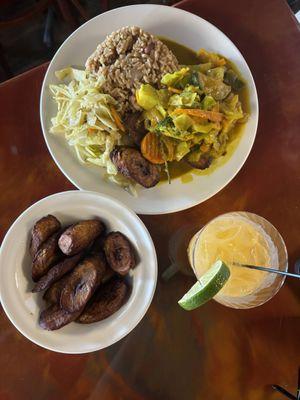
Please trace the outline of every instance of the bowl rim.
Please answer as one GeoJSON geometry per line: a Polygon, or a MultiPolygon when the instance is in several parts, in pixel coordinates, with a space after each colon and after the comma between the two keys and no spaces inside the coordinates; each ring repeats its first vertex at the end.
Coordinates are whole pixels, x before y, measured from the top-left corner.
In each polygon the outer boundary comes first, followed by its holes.
{"type": "Polygon", "coordinates": [[[109,345],[105,346],[100,345],[88,350],[80,351],[64,351],[47,344],[41,344],[40,341],[35,338],[35,336],[23,330],[15,320],[10,311],[9,303],[4,300],[2,295],[1,284],[0,287],[0,301],[6,315],[15,328],[25,337],[30,341],[42,348],[64,354],[85,354],[105,349],[122,339],[135,329],[136,327],[145,316],[152,302],[156,290],[158,275],[158,263],[156,250],[151,236],[146,226],[137,214],[125,204],[111,196],[94,191],[78,190],[72,190],[64,191],[52,194],[43,198],[32,204],[21,213],[10,226],[5,235],[0,248],[0,270],[4,264],[3,259],[8,241],[12,232],[24,216],[31,211],[39,204],[47,201],[52,198],[71,194],[76,195],[84,195],[89,194],[104,198],[124,209],[133,217],[138,221],[146,236],[146,241],[150,244],[153,261],[154,271],[153,269],[154,278],[152,281],[151,293],[147,302],[137,321],[127,330],[115,339],[111,341],[109,345]]]}
{"type": "MultiPolygon", "coordinates": [[[[242,161],[233,173],[212,191],[207,194],[200,200],[191,200],[188,205],[184,205],[176,207],[176,202],[170,202],[171,206],[166,210],[165,209],[159,210],[145,209],[135,206],[134,211],[139,214],[150,215],[161,215],[174,213],[189,209],[202,203],[213,197],[227,186],[236,176],[240,171],[246,162],[253,147],[257,133],[259,118],[259,101],[255,82],[251,71],[246,60],[239,49],[231,39],[221,30],[215,25],[203,18],[186,10],[171,6],[154,4],[136,4],[116,8],[97,15],[92,18],[80,26],[70,35],[64,41],[54,54],[47,68],[43,81],[40,94],[39,112],[41,125],[44,139],[52,158],[59,169],[63,174],[74,186],[80,190],[86,190],[80,184],[76,182],[76,177],[72,177],[60,163],[55,156],[47,137],[48,134],[45,119],[45,114],[43,110],[43,104],[47,95],[46,88],[46,82],[50,74],[50,70],[58,54],[66,43],[79,31],[84,28],[94,20],[100,17],[104,17],[110,14],[116,13],[124,9],[155,9],[166,9],[187,15],[191,18],[196,18],[217,31],[227,41],[235,48],[249,75],[248,84],[251,83],[253,87],[253,98],[256,111],[253,130],[254,134],[242,161]]],[[[220,169],[224,166],[222,165],[217,169],[220,169]]],[[[237,148],[234,153],[239,149],[237,148]]],[[[104,193],[100,191],[98,193],[104,193]]]]}

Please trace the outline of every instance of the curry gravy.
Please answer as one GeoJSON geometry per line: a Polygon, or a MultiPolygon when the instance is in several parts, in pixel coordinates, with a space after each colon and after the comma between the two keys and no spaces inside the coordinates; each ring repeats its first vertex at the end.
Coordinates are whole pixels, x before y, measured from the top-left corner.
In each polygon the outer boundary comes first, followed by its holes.
{"type": "MultiPolygon", "coordinates": [[[[209,168],[202,170],[193,168],[185,161],[176,162],[176,161],[168,163],[169,172],[171,179],[178,178],[180,177],[182,183],[188,183],[193,181],[193,175],[208,175],[227,162],[235,150],[241,137],[245,124],[237,124],[230,132],[230,139],[227,145],[226,154],[214,160],[209,168]]],[[[159,37],[160,40],[165,43],[168,47],[176,56],[180,64],[187,65],[199,64],[199,60],[195,51],[185,46],[164,37],[159,37]]],[[[249,97],[247,85],[239,91],[239,98],[242,104],[243,111],[249,114],[250,112],[249,97]]],[[[237,69],[233,63],[228,60],[227,61],[230,66],[237,74],[240,78],[240,75],[237,69]]],[[[161,182],[167,181],[167,173],[162,173],[161,182]]]]}

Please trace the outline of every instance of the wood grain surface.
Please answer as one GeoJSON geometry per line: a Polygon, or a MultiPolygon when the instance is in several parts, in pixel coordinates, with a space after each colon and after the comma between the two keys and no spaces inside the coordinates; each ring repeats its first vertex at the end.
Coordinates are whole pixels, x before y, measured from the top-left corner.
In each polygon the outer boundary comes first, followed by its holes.
{"type": "MultiPolygon", "coordinates": [[[[212,302],[193,312],[185,312],[177,307],[177,301],[194,281],[184,265],[181,272],[165,283],[159,280],[154,300],[147,314],[135,330],[121,341],[106,350],[84,355],[63,355],[44,350],[28,341],[10,323],[3,310],[0,315],[1,369],[0,400],[105,399],[138,400],[142,399],[273,400],[284,398],[271,389],[271,384],[276,383],[295,393],[297,381],[297,369],[300,363],[300,282],[288,280],[278,294],[265,305],[252,310],[233,310],[212,302]]],[[[230,211],[247,210],[263,216],[275,225],[281,233],[287,245],[291,271],[296,259],[300,257],[300,102],[299,57],[300,39],[299,26],[284,0],[252,1],[231,0],[197,1],[188,0],[178,4],[179,7],[194,13],[213,23],[232,39],[244,55],[256,81],[260,106],[259,128],[253,149],[245,165],[233,181],[217,195],[200,205],[179,213],[162,216],[141,216],[153,238],[158,254],[160,275],[169,264],[168,243],[179,243],[189,229],[195,229],[219,214],[230,211]]],[[[31,204],[50,194],[74,188],[57,168],[46,148],[39,121],[39,94],[47,65],[43,65],[0,85],[0,119],[1,137],[0,160],[0,240],[17,216],[31,204]]],[[[184,247],[180,247],[177,256],[182,264],[186,263],[184,247]]]]}

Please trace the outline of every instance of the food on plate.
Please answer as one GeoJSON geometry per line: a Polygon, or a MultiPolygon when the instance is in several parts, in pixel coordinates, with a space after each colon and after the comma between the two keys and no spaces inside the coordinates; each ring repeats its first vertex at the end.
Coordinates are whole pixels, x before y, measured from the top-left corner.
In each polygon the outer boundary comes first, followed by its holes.
{"type": "Polygon", "coordinates": [[[99,220],[93,219],[95,220],[88,220],[79,222],[67,228],[61,235],[58,242],[59,247],[62,252],[68,256],[76,254],[89,247],[95,238],[101,234],[104,230],[104,224],[99,220]]]}
{"type": "Polygon", "coordinates": [[[63,133],[70,146],[74,147],[80,161],[106,168],[106,178],[136,195],[136,184],[147,188],[151,188],[167,177],[169,182],[175,176],[174,170],[184,173],[189,169],[204,170],[215,164],[226,155],[230,144],[237,136],[239,128],[247,119],[244,101],[246,87],[232,63],[223,56],[201,49],[197,53],[178,44],[162,38],[161,40],[137,27],[126,27],[110,34],[86,61],[86,70],[67,68],[55,73],[60,80],[67,78],[72,79],[68,84],[50,85],[50,89],[58,106],[57,116],[52,119],[51,133],[63,133]]]}
{"type": "Polygon", "coordinates": [[[107,269],[106,267],[105,273],[102,279],[101,283],[105,283],[109,281],[110,279],[116,275],[115,271],[113,270],[109,267],[107,269]]]}
{"type": "Polygon", "coordinates": [[[118,128],[112,113],[112,107],[117,105],[116,100],[108,94],[103,93],[101,86],[104,80],[100,77],[96,77],[85,71],[81,71],[71,68],[67,68],[57,73],[58,79],[72,79],[69,84],[50,85],[50,90],[54,100],[57,103],[58,109],[57,115],[51,119],[51,125],[50,132],[54,134],[64,134],[66,140],[69,146],[73,147],[80,162],[84,164],[90,164],[105,168],[108,179],[124,187],[130,187],[130,182],[119,174],[110,159],[110,153],[116,145],[121,144],[123,134],[118,128]]]}
{"type": "Polygon", "coordinates": [[[104,243],[104,249],[105,255],[109,265],[113,270],[121,275],[126,275],[130,269],[134,268],[136,264],[136,260],[135,256],[134,251],[128,239],[120,232],[110,232],[106,237],[104,243]]]}
{"type": "Polygon", "coordinates": [[[33,281],[37,281],[45,274],[46,274],[53,264],[59,260],[63,256],[59,249],[57,240],[61,232],[56,232],[48,239],[43,243],[38,251],[35,255],[32,262],[32,277],[33,281]]]}
{"type": "MultiPolygon", "coordinates": [[[[93,219],[77,222],[63,230],[59,221],[53,216],[48,215],[35,223],[32,233],[38,232],[40,238],[46,238],[46,234],[39,232],[46,232],[46,224],[54,222],[60,229],[38,245],[39,249],[33,257],[32,270],[32,278],[35,283],[32,292],[38,292],[45,291],[43,298],[47,304],[47,308],[40,313],[39,322],[40,327],[47,330],[56,330],[75,320],[85,324],[100,321],[116,312],[124,303],[126,295],[129,290],[128,285],[123,279],[136,264],[135,252],[132,245],[126,236],[120,232],[106,232],[106,225],[99,219],[93,219]],[[82,315],[82,320],[78,319],[82,315]]],[[[32,255],[32,245],[29,251],[32,255]]]]}
{"type": "Polygon", "coordinates": [[[106,228],[104,225],[104,229],[101,234],[97,237],[96,238],[93,242],[92,247],[91,245],[90,252],[91,254],[95,253],[96,254],[103,253],[103,248],[104,242],[106,235],[106,228]]]}
{"type": "MultiPolygon", "coordinates": [[[[158,136],[155,132],[148,132],[144,137],[141,142],[141,152],[144,157],[150,162],[154,164],[164,164],[165,160],[169,161],[168,160],[170,156],[166,151],[165,153],[161,145],[160,140],[158,136]]],[[[172,151],[172,146],[171,149],[172,151]]]]}
{"type": "Polygon", "coordinates": [[[73,321],[80,315],[80,311],[78,312],[71,313],[61,308],[58,304],[53,304],[46,309],[41,312],[39,319],[39,323],[40,327],[46,330],[56,330],[61,328],[69,323],[73,321]]]}
{"type": "Polygon", "coordinates": [[[147,160],[138,150],[130,147],[117,147],[111,152],[110,156],[113,163],[121,174],[128,178],[130,178],[137,182],[145,188],[149,188],[155,186],[159,182],[160,176],[160,172],[158,168],[147,160]]]}
{"type": "Polygon", "coordinates": [[[141,153],[154,164],[162,164],[166,162],[179,162],[183,160],[191,164],[194,168],[205,169],[216,159],[225,153],[229,140],[230,130],[238,123],[246,121],[238,95],[232,91],[231,87],[223,82],[226,70],[226,60],[210,53],[205,53],[207,57],[205,64],[201,64],[182,68],[174,73],[165,75],[161,81],[166,85],[162,90],[144,83],[137,92],[137,102],[144,110],[144,122],[148,132],[141,142],[141,153]],[[210,68],[206,70],[208,63],[210,68]],[[213,57],[214,63],[210,61],[213,57]]]}
{"type": "Polygon", "coordinates": [[[60,223],[57,218],[52,215],[47,215],[39,220],[34,226],[31,233],[30,253],[33,258],[37,252],[42,244],[53,234],[58,231],[61,227],[60,223]]]}
{"type": "Polygon", "coordinates": [[[53,283],[57,281],[63,276],[74,268],[78,263],[82,257],[84,253],[79,253],[75,255],[64,259],[60,262],[49,269],[47,273],[40,278],[33,288],[31,292],[39,292],[48,289],[53,283]]]}
{"type": "Polygon", "coordinates": [[[75,268],[70,274],[61,293],[60,300],[60,304],[63,309],[69,312],[79,311],[85,305],[101,282],[101,281],[105,274],[106,267],[106,262],[104,258],[100,255],[89,255],[79,264],[75,268]]]}
{"type": "Polygon", "coordinates": [[[104,41],[99,45],[95,51],[87,60],[86,67],[89,72],[104,79],[102,90],[115,98],[117,102],[117,106],[122,116],[127,112],[133,112],[139,109],[135,97],[135,92],[143,82],[160,85],[160,81],[164,74],[172,72],[178,69],[179,65],[175,56],[163,42],[156,37],[135,26],[122,28],[108,35],[104,41]]]}
{"type": "Polygon", "coordinates": [[[143,139],[147,132],[146,127],[145,129],[144,122],[142,116],[140,112],[135,112],[127,115],[124,124],[128,133],[128,135],[133,144],[139,147],[140,147],[142,139],[143,139]]]}
{"type": "Polygon", "coordinates": [[[61,278],[50,286],[45,292],[43,296],[43,298],[47,303],[48,305],[55,304],[60,304],[60,298],[62,290],[68,278],[68,274],[67,274],[61,278]]]}
{"type": "Polygon", "coordinates": [[[91,323],[103,320],[116,312],[123,304],[127,295],[128,291],[128,286],[122,278],[116,276],[112,279],[103,285],[103,288],[95,293],[87,305],[84,310],[77,319],[77,321],[83,324],[91,323]]]}
{"type": "Polygon", "coordinates": [[[198,153],[195,151],[196,152],[192,152],[186,157],[186,161],[193,167],[197,169],[203,170],[208,168],[211,165],[213,158],[210,154],[204,153],[198,153]]]}

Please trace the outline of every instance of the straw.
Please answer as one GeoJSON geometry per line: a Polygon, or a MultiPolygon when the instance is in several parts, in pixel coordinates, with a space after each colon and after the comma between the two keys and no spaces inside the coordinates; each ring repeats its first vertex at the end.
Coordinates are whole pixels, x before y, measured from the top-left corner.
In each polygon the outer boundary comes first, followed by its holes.
{"type": "Polygon", "coordinates": [[[273,268],[269,267],[252,265],[244,264],[236,262],[232,262],[233,265],[245,268],[263,271],[270,273],[273,273],[286,276],[297,278],[300,278],[300,274],[296,274],[283,271],[273,268]]]}

